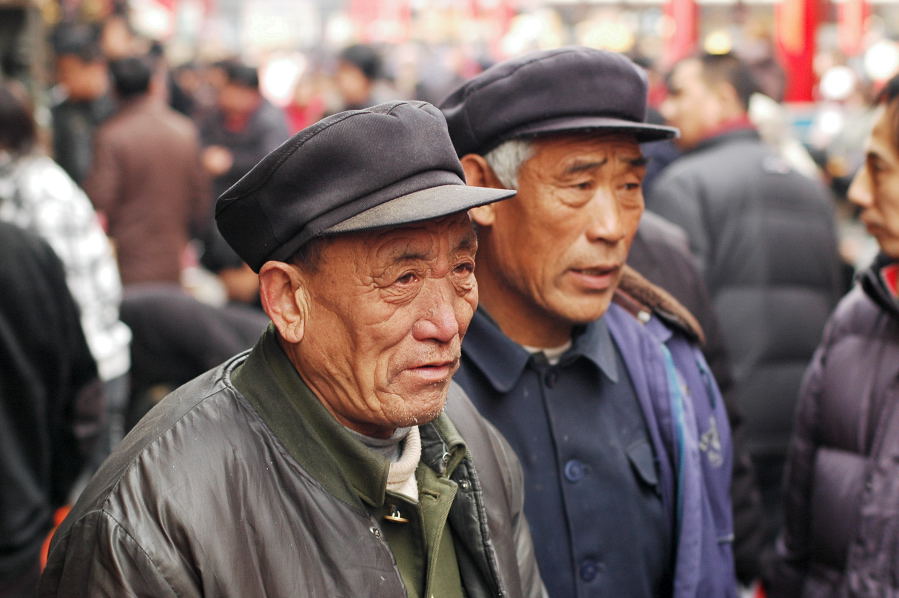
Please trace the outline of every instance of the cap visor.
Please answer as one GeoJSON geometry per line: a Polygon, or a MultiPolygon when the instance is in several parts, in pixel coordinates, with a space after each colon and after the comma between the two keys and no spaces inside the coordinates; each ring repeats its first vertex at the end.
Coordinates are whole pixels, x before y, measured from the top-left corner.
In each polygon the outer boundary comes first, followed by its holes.
{"type": "Polygon", "coordinates": [[[418,222],[429,220],[508,198],[517,192],[513,190],[476,187],[458,184],[433,187],[395,198],[365,211],[326,229],[324,233],[331,234],[372,229],[418,222]]]}
{"type": "Polygon", "coordinates": [[[634,134],[639,143],[673,138],[678,136],[680,132],[677,128],[646,123],[640,123],[628,120],[604,117],[583,116],[585,117],[567,117],[552,119],[531,124],[517,128],[503,136],[507,139],[521,136],[595,130],[599,129],[610,132],[617,132],[634,134]]]}

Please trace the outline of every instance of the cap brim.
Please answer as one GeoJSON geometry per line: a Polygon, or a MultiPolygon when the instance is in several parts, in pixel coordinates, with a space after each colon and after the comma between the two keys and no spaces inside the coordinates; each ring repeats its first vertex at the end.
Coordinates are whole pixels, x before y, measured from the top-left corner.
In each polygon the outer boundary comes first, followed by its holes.
{"type": "Polygon", "coordinates": [[[365,211],[326,229],[324,234],[333,234],[373,229],[419,222],[441,217],[504,199],[516,194],[516,190],[475,187],[459,184],[453,184],[434,187],[415,192],[395,198],[365,211]]]}
{"type": "Polygon", "coordinates": [[[599,130],[606,132],[616,132],[633,134],[639,143],[676,138],[679,134],[678,128],[606,117],[584,116],[582,117],[563,117],[538,122],[514,129],[502,137],[506,139],[530,135],[599,130]]]}

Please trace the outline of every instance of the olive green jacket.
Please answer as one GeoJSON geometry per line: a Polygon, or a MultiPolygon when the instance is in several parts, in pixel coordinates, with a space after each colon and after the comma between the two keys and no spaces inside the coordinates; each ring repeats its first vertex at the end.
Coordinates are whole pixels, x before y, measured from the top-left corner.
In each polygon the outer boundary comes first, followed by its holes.
{"type": "MultiPolygon", "coordinates": [[[[310,393],[293,395],[299,378],[269,330],[251,352],[240,355],[173,392],[144,418],[97,473],[54,538],[40,596],[136,595],[140,596],[403,597],[407,594],[392,554],[368,502],[382,500],[387,477],[346,475],[344,468],[371,466],[333,453],[350,436],[310,393]],[[371,480],[369,487],[356,487],[363,478],[371,480]]],[[[468,598],[544,596],[522,507],[522,473],[511,449],[496,431],[479,416],[462,391],[452,387],[444,415],[422,427],[422,461],[439,474],[448,463],[449,439],[464,439],[465,453],[449,477],[459,487],[448,518],[454,533],[459,570],[468,598]]]]}

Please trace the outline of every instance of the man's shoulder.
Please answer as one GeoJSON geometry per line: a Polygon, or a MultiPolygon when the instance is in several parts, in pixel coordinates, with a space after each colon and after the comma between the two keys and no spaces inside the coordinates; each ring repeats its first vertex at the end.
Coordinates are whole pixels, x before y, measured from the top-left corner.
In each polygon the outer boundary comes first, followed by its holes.
{"type": "Polygon", "coordinates": [[[87,511],[95,509],[116,510],[135,490],[145,499],[164,494],[166,490],[187,483],[195,484],[197,473],[214,465],[216,460],[235,450],[251,432],[253,412],[227,380],[230,370],[240,359],[235,358],[218,367],[208,371],[169,394],[142,419],[113,452],[85,489],[76,509],[87,511]]]}
{"type": "Polygon", "coordinates": [[[699,323],[690,311],[666,291],[650,282],[635,270],[626,266],[613,299],[614,303],[625,311],[637,322],[645,324],[655,315],[673,333],[682,335],[692,342],[703,343],[705,339],[703,331],[699,323]]]}

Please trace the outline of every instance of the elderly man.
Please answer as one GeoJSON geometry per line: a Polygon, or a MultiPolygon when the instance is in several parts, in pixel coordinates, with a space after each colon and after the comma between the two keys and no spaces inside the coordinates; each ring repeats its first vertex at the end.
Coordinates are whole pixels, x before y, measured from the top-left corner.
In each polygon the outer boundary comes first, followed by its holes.
{"type": "Polygon", "coordinates": [[[566,48],[530,54],[492,67],[453,92],[441,105],[470,185],[517,188],[517,197],[503,204],[486,205],[470,211],[479,231],[480,253],[476,271],[483,297],[463,348],[463,363],[457,378],[484,415],[501,430],[521,458],[525,471],[526,503],[541,569],[551,596],[722,597],[735,596],[731,517],[728,490],[731,463],[729,430],[722,400],[695,342],[701,334],[691,315],[671,298],[624,266],[643,208],[641,185],[645,163],[638,142],[674,136],[674,129],[645,124],[646,82],[642,71],[622,55],[584,48],[566,48]]]}
{"type": "Polygon", "coordinates": [[[259,275],[262,303],[273,324],[254,348],[176,390],[141,422],[93,480],[54,540],[40,595],[316,596],[439,597],[540,596],[543,591],[522,509],[521,471],[510,449],[451,382],[460,358],[460,343],[478,302],[473,263],[477,244],[466,209],[507,197],[510,191],[466,187],[440,112],[424,102],[398,102],[335,115],[302,131],[270,154],[219,199],[216,218],[225,238],[259,275]]]}

